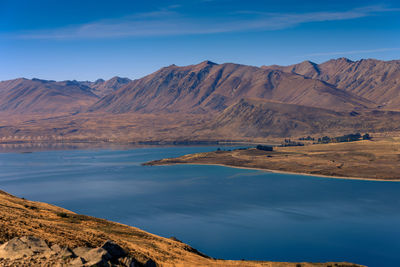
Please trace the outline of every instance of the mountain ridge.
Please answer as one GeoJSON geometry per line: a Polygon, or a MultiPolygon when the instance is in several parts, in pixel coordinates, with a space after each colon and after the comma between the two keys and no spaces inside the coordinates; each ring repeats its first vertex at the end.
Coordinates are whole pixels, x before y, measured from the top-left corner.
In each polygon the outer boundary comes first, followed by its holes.
{"type": "Polygon", "coordinates": [[[91,88],[92,90],[97,96],[102,97],[115,91],[131,81],[131,79],[117,76],[115,76],[107,80],[101,79],[97,79],[97,80],[93,82],[87,81],[83,82],[79,82],[79,83],[84,84],[91,88]]]}
{"type": "Polygon", "coordinates": [[[169,65],[139,79],[132,80],[115,76],[108,80],[99,79],[95,81],[64,81],[60,82],[35,79],[18,79],[0,82],[0,140],[7,142],[34,140],[107,140],[128,142],[157,141],[177,142],[195,140],[211,141],[222,140],[250,140],[255,138],[286,137],[311,134],[351,133],[355,131],[382,132],[400,132],[396,124],[399,119],[400,102],[396,102],[399,97],[400,88],[390,86],[400,84],[397,77],[399,61],[387,61],[368,60],[352,61],[345,58],[338,58],[319,64],[308,61],[288,66],[266,66],[260,67],[231,63],[218,64],[207,60],[196,64],[185,66],[169,65]],[[354,87],[338,88],[348,83],[354,87]],[[370,71],[379,70],[375,76],[370,71]],[[390,102],[383,100],[390,96],[390,102]]]}
{"type": "Polygon", "coordinates": [[[35,79],[35,78],[31,80],[23,78],[22,78],[0,82],[0,111],[5,112],[9,112],[22,114],[33,113],[51,113],[76,112],[84,109],[98,99],[96,95],[92,93],[90,88],[84,85],[71,81],[64,81],[60,82],[35,79]]]}
{"type": "Polygon", "coordinates": [[[265,69],[278,69],[285,72],[296,73],[312,79],[318,79],[326,82],[338,88],[370,100],[383,107],[390,109],[400,109],[400,60],[394,60],[386,61],[374,59],[364,59],[353,61],[346,58],[338,58],[329,60],[320,64],[304,61],[300,63],[287,66],[279,66],[275,65],[269,66],[261,66],[265,69]]]}
{"type": "Polygon", "coordinates": [[[70,80],[61,81],[47,80],[35,78],[30,79],[22,78],[13,79],[13,80],[0,81],[0,111],[25,114],[77,112],[81,112],[105,95],[110,93],[120,88],[131,80],[127,78],[123,78],[116,76],[106,81],[100,78],[94,82],[70,80]]]}
{"type": "Polygon", "coordinates": [[[173,65],[161,69],[140,79],[134,80],[112,93],[106,96],[90,107],[90,111],[96,111],[116,113],[137,112],[147,113],[165,111],[174,111],[199,112],[207,110],[214,110],[221,111],[243,97],[251,97],[262,98],[289,103],[336,109],[373,108],[373,102],[357,96],[318,80],[309,79],[297,74],[291,74],[278,70],[266,70],[257,67],[230,63],[218,64],[208,61],[204,61],[199,64],[180,67],[173,65]]]}

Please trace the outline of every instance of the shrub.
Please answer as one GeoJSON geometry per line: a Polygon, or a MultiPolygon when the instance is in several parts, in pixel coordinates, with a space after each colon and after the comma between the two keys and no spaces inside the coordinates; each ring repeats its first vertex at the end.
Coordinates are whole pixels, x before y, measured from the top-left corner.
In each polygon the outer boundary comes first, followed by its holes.
{"type": "Polygon", "coordinates": [[[362,138],[364,140],[371,140],[371,136],[367,133],[363,135],[362,138]]]}
{"type": "Polygon", "coordinates": [[[257,144],[256,149],[266,151],[273,151],[273,147],[272,146],[258,145],[257,144]]]}
{"type": "Polygon", "coordinates": [[[57,216],[58,216],[62,218],[67,218],[68,216],[66,213],[62,212],[58,213],[57,212],[57,216]]]}

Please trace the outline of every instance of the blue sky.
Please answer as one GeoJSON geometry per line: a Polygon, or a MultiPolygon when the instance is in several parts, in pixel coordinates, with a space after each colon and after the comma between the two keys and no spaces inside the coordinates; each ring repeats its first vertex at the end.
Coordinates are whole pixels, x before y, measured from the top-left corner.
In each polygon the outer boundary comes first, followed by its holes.
{"type": "Polygon", "coordinates": [[[400,59],[400,1],[340,1],[311,1],[199,0],[129,1],[75,0],[0,0],[0,81],[20,77],[62,80],[71,79],[84,80],[107,79],[117,75],[132,78],[139,78],[167,65],[187,65],[209,60],[219,63],[231,62],[258,66],[275,64],[286,65],[308,60],[319,63],[333,58],[346,57],[355,60],[363,58],[374,58],[386,60],[400,59]]]}

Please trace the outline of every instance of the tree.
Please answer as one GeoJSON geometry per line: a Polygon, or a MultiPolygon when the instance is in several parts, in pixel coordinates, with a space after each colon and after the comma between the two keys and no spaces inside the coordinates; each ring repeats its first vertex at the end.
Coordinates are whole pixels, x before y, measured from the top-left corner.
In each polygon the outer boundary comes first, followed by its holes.
{"type": "Polygon", "coordinates": [[[273,147],[271,146],[257,145],[256,149],[266,151],[273,151],[273,147]]]}
{"type": "Polygon", "coordinates": [[[369,134],[367,133],[363,135],[362,138],[364,140],[371,140],[371,138],[369,134]]]}

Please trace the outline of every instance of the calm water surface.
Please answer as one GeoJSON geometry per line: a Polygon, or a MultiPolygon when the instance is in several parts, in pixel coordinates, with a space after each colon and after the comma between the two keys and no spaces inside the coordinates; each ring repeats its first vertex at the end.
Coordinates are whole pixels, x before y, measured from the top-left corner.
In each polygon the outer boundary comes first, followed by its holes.
{"type": "Polygon", "coordinates": [[[151,160],[197,152],[215,150],[217,147],[175,147],[163,148],[154,147],[123,150],[102,149],[45,151],[26,154],[20,153],[0,153],[0,189],[28,199],[51,203],[79,213],[103,218],[135,226],[156,234],[167,237],[174,236],[215,258],[285,261],[349,261],[371,266],[400,266],[400,183],[333,179],[271,173],[214,166],[185,165],[145,167],[141,163],[151,160]]]}

